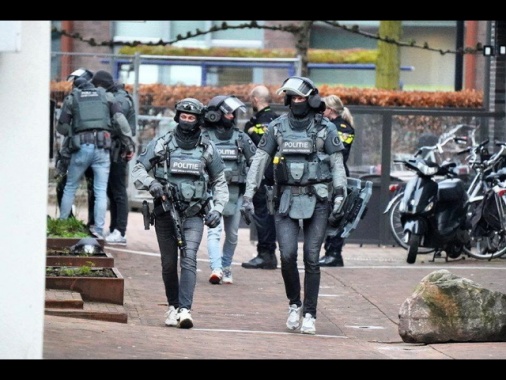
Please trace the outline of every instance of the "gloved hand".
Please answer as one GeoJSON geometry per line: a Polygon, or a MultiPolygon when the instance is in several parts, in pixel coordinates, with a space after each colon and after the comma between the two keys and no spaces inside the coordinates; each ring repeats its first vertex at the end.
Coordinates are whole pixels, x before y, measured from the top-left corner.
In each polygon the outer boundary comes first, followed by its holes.
{"type": "Polygon", "coordinates": [[[336,196],[334,200],[334,205],[333,207],[332,214],[336,216],[340,213],[344,204],[344,196],[336,196]]]}
{"type": "Polygon", "coordinates": [[[251,197],[243,196],[243,199],[241,208],[241,212],[243,213],[250,214],[254,212],[254,208],[251,197]]]}
{"type": "Polygon", "coordinates": [[[163,186],[159,181],[155,180],[153,180],[150,185],[149,187],[149,191],[151,195],[155,198],[161,198],[164,194],[164,190],[163,186]]]}
{"type": "Polygon", "coordinates": [[[121,155],[123,160],[127,162],[128,162],[133,158],[135,153],[135,149],[134,145],[127,145],[121,155]]]}
{"type": "Polygon", "coordinates": [[[211,210],[213,211],[210,211],[205,220],[205,225],[209,227],[209,228],[213,228],[217,227],[220,223],[221,219],[221,213],[215,210],[211,210]]]}

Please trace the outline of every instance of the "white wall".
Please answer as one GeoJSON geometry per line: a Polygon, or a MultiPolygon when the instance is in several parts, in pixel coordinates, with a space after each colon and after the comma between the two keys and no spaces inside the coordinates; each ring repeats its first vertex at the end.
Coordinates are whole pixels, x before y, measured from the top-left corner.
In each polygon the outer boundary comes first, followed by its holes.
{"type": "Polygon", "coordinates": [[[0,102],[2,119],[0,123],[0,149],[2,153],[0,161],[0,224],[1,228],[0,271],[0,359],[42,359],[44,318],[45,286],[46,224],[48,189],[50,49],[50,21],[22,21],[20,52],[0,52],[0,102]]]}

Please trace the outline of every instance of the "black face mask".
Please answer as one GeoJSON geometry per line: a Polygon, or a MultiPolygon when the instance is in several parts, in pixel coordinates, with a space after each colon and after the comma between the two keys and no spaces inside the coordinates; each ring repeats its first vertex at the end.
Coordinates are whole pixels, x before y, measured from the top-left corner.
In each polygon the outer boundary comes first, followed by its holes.
{"type": "Polygon", "coordinates": [[[234,127],[235,125],[235,118],[231,120],[226,118],[224,117],[226,116],[222,116],[221,121],[222,126],[228,129],[234,127]]]}
{"type": "Polygon", "coordinates": [[[305,117],[309,112],[311,108],[306,98],[306,101],[297,103],[293,102],[293,99],[291,102],[290,108],[292,112],[292,113],[295,117],[300,118],[305,117]]]}
{"type": "Polygon", "coordinates": [[[189,133],[193,131],[196,127],[197,125],[197,121],[191,122],[184,121],[180,120],[179,122],[179,126],[183,133],[189,133]]]}

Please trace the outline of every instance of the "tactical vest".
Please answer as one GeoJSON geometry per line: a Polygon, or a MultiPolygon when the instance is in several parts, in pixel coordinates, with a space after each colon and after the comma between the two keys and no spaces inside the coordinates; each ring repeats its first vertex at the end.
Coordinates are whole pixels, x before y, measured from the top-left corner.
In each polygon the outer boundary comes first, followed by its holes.
{"type": "Polygon", "coordinates": [[[135,136],[137,127],[136,126],[135,108],[132,96],[124,89],[118,89],[114,94],[115,98],[120,104],[123,112],[131,128],[132,136],[135,136]]]}
{"type": "Polygon", "coordinates": [[[210,195],[208,189],[209,176],[206,170],[205,160],[203,157],[208,145],[205,139],[201,139],[195,148],[188,150],[180,148],[177,144],[176,140],[171,133],[168,133],[166,143],[166,154],[165,159],[161,162],[156,164],[154,171],[154,177],[162,183],[169,182],[177,187],[177,195],[184,208],[183,212],[185,216],[192,216],[197,214],[210,195]]]}
{"type": "Polygon", "coordinates": [[[75,134],[89,130],[105,130],[110,131],[112,130],[111,123],[110,111],[105,91],[101,88],[90,88],[84,89],[74,88],[72,92],[73,97],[72,106],[72,122],[73,134],[75,134]]]}
{"type": "Polygon", "coordinates": [[[304,186],[318,183],[331,182],[332,178],[329,156],[323,151],[327,130],[326,126],[318,122],[314,121],[311,127],[300,130],[295,130],[291,128],[287,117],[281,117],[278,124],[274,127],[279,150],[273,160],[275,181],[279,185],[304,186]]]}
{"type": "Polygon", "coordinates": [[[227,140],[220,140],[213,129],[207,130],[209,138],[213,141],[225,164],[225,177],[227,181],[227,184],[243,184],[246,182],[247,170],[247,164],[246,159],[243,153],[244,147],[243,139],[242,139],[244,132],[234,128],[231,138],[227,140]]]}

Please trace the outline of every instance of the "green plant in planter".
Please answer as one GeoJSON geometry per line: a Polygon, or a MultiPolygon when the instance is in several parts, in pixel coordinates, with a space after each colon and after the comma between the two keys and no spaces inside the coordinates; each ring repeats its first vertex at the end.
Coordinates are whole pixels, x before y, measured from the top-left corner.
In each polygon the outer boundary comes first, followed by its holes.
{"type": "Polygon", "coordinates": [[[51,218],[49,215],[47,218],[47,237],[68,237],[83,238],[89,236],[89,232],[86,224],[82,221],[73,217],[63,220],[56,218],[51,218]]]}
{"type": "Polygon", "coordinates": [[[46,276],[84,277],[114,277],[114,272],[109,268],[92,268],[96,265],[92,262],[87,260],[87,265],[83,265],[79,267],[71,267],[63,266],[59,267],[49,266],[46,267],[46,276]]]}

